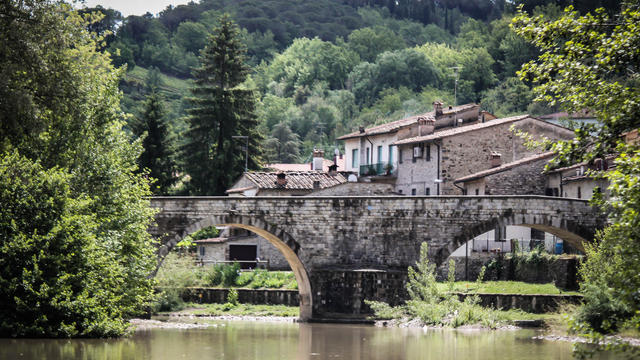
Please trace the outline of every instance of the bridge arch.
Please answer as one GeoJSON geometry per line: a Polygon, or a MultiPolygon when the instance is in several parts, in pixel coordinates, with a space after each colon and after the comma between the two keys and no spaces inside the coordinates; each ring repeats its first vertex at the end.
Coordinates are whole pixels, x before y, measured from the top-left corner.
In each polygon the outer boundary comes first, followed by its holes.
{"type": "Polygon", "coordinates": [[[308,273],[304,265],[296,253],[301,246],[287,233],[276,226],[266,223],[262,219],[251,216],[237,216],[232,214],[224,216],[212,216],[206,217],[186,227],[184,233],[180,236],[176,235],[173,240],[168,242],[164,251],[165,255],[170,251],[173,246],[185,236],[207,227],[214,226],[232,227],[241,228],[252,232],[266,239],[282,253],[294,273],[298,286],[300,310],[300,321],[306,321],[312,318],[312,298],[311,285],[308,273]]]}
{"type": "Polygon", "coordinates": [[[457,236],[453,240],[452,244],[443,250],[449,253],[441,253],[438,259],[444,261],[451,253],[471,240],[479,236],[495,229],[499,226],[517,226],[531,228],[551,234],[565,241],[573,247],[581,252],[585,252],[584,243],[593,239],[594,234],[593,230],[556,216],[528,214],[514,214],[510,212],[506,212],[499,216],[496,216],[488,220],[479,222],[476,224],[468,227],[457,236]]]}

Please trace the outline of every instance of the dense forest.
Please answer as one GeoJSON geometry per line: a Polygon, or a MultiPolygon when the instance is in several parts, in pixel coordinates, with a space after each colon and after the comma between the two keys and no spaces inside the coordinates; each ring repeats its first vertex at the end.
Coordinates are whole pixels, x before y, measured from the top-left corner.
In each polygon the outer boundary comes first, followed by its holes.
{"type": "Polygon", "coordinates": [[[82,11],[100,11],[106,16],[89,30],[106,35],[103,49],[109,52],[116,66],[126,65],[127,73],[119,86],[124,93],[123,110],[131,114],[129,127],[134,130],[144,112],[148,96],[157,90],[164,109],[163,116],[178,147],[182,145],[187,126],[186,119],[193,71],[199,64],[199,56],[221,14],[228,13],[241,29],[240,36],[247,49],[246,60],[251,70],[243,86],[255,90],[256,111],[262,135],[262,163],[306,161],[314,147],[323,147],[329,155],[339,145],[335,138],[356,128],[389,121],[430,110],[435,99],[449,104],[474,102],[481,103],[484,109],[500,116],[522,113],[543,114],[557,110],[542,103],[533,103],[532,83],[519,78],[516,73],[524,63],[539,56],[539,50],[518,36],[509,26],[519,6],[530,13],[552,19],[561,16],[566,5],[573,5],[579,12],[587,12],[601,6],[613,13],[620,7],[617,1],[597,0],[568,1],[530,0],[507,1],[495,0],[394,1],[384,0],[203,0],[198,3],[169,7],[155,16],[151,14],[123,18],[116,10],[99,8],[82,11]]]}

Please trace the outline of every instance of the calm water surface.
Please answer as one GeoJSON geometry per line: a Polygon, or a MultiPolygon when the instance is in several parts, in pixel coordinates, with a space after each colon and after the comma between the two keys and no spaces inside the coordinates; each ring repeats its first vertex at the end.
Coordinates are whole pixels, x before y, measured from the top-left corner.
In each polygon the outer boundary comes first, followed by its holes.
{"type": "MultiPolygon", "coordinates": [[[[502,331],[468,331],[380,328],[369,326],[251,322],[235,322],[215,322],[216,327],[200,329],[152,329],[139,331],[129,338],[113,340],[77,339],[71,340],[0,339],[0,359],[198,359],[240,359],[244,360],[257,359],[263,360],[274,359],[385,359],[483,360],[496,359],[572,359],[570,343],[533,340],[534,330],[502,331]]],[[[614,359],[601,354],[593,359],[614,359]]]]}

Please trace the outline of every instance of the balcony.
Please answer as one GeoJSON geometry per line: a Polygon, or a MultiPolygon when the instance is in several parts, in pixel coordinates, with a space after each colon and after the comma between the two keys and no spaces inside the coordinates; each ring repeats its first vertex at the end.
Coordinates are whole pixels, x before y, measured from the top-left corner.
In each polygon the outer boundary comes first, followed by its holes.
{"type": "Polygon", "coordinates": [[[375,164],[361,165],[359,171],[360,176],[368,176],[389,175],[395,173],[396,167],[389,163],[377,163],[375,164]]]}

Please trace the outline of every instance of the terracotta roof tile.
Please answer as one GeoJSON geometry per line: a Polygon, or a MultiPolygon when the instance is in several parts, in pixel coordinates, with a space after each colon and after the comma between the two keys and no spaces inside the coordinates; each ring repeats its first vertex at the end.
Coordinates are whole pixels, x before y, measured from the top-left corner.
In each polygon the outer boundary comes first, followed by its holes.
{"type": "MultiPolygon", "coordinates": [[[[287,181],[286,185],[282,187],[277,185],[277,172],[248,172],[243,174],[260,189],[304,190],[314,190],[314,182],[319,181],[319,189],[323,189],[346,183],[347,179],[340,173],[333,175],[318,171],[313,171],[295,172],[283,172],[286,176],[287,181]]],[[[232,192],[235,189],[231,189],[226,192],[232,192]]]]}

